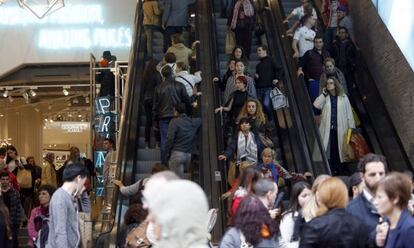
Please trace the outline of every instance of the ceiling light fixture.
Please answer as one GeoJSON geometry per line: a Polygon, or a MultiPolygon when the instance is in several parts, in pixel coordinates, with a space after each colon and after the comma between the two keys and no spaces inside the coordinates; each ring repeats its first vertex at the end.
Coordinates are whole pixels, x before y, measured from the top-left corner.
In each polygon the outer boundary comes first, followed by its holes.
{"type": "Polygon", "coordinates": [[[29,98],[29,94],[27,92],[23,92],[22,94],[23,98],[27,101],[29,98]]]}
{"type": "Polygon", "coordinates": [[[45,2],[44,3],[40,3],[39,4],[40,0],[17,0],[18,3],[20,7],[25,9],[33,13],[37,18],[41,19],[46,16],[64,7],[65,6],[64,1],[65,0],[41,0],[45,2]]]}
{"type": "Polygon", "coordinates": [[[7,89],[6,89],[3,94],[3,97],[6,98],[7,98],[9,93],[7,89]]]}
{"type": "Polygon", "coordinates": [[[49,103],[48,110],[50,110],[54,107],[52,106],[54,105],[50,104],[49,103]]]}
{"type": "Polygon", "coordinates": [[[64,96],[68,96],[69,94],[69,92],[65,87],[62,91],[62,92],[64,96]]]}

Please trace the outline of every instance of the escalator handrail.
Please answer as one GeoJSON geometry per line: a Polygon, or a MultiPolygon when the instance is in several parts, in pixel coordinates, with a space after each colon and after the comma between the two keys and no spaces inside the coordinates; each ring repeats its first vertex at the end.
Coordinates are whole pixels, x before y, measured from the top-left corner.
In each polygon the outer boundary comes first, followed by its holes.
{"type": "MultiPolygon", "coordinates": [[[[136,144],[135,140],[137,136],[136,122],[138,114],[134,113],[135,107],[140,100],[140,94],[136,94],[140,91],[141,84],[139,83],[138,76],[139,65],[141,63],[139,53],[142,43],[140,37],[143,31],[143,14],[142,1],[138,1],[136,7],[135,15],[133,25],[133,31],[131,48],[129,58],[127,78],[123,97],[118,144],[117,155],[117,162],[118,166],[116,174],[116,178],[120,178],[125,184],[129,185],[132,182],[134,171],[130,177],[127,176],[127,165],[131,163],[135,164],[136,160],[135,155],[135,151],[131,153],[131,149],[136,149],[136,144]]],[[[112,232],[114,227],[117,226],[117,230],[120,231],[121,219],[121,207],[118,214],[116,212],[118,204],[121,205],[121,197],[119,197],[119,189],[116,188],[111,206],[112,216],[114,216],[114,221],[108,231],[99,235],[98,240],[108,234],[112,232]]]]}
{"type": "MultiPolygon", "coordinates": [[[[310,124],[310,131],[312,135],[317,140],[306,142],[315,142],[320,152],[324,168],[324,173],[331,174],[331,173],[327,157],[318,128],[314,119],[312,104],[305,88],[306,83],[303,76],[297,77],[296,73],[297,71],[297,66],[292,56],[291,48],[286,37],[282,34],[286,33],[286,29],[283,25],[282,10],[280,3],[277,1],[264,0],[270,8],[270,15],[272,19],[272,22],[275,26],[280,36],[278,39],[275,39],[277,43],[288,71],[289,72],[288,83],[289,91],[294,92],[291,96],[291,100],[295,99],[297,106],[300,106],[300,114],[302,122],[310,124]]],[[[314,172],[316,170],[313,163],[311,163],[314,172]]],[[[311,157],[314,151],[309,151],[311,157]]],[[[303,128],[307,128],[304,125],[303,128]]]]}
{"type": "MultiPolygon", "coordinates": [[[[357,67],[367,68],[369,70],[355,70],[366,75],[366,77],[360,77],[355,80],[355,85],[358,91],[363,88],[367,88],[367,85],[369,85],[370,93],[375,95],[379,102],[377,106],[384,110],[385,117],[383,116],[389,126],[387,129],[391,133],[395,140],[395,144],[401,152],[401,155],[405,165],[406,169],[413,170],[413,167],[409,158],[405,150],[402,142],[399,136],[396,128],[381,96],[379,92],[378,88],[370,71],[368,65],[364,56],[360,50],[357,50],[356,61],[357,67]]],[[[363,123],[363,126],[369,126],[368,128],[374,129],[375,135],[368,138],[375,139],[375,143],[379,144],[382,154],[386,154],[389,149],[384,145],[382,141],[379,137],[380,135],[375,132],[375,123],[376,123],[369,114],[366,116],[370,121],[370,123],[363,123]]],[[[312,3],[317,13],[319,26],[324,30],[327,28],[324,22],[323,22],[321,9],[317,6],[324,7],[321,5],[317,5],[315,0],[311,0],[312,3]]],[[[369,113],[366,108],[365,104],[362,104],[363,110],[359,109],[358,110],[360,114],[362,113],[369,113]]],[[[359,102],[364,103],[364,99],[361,98],[357,99],[355,98],[359,97],[355,94],[353,94],[354,100],[359,102]]],[[[396,168],[405,167],[402,165],[397,165],[396,168]]],[[[388,161],[392,168],[393,161],[388,161]]]]}

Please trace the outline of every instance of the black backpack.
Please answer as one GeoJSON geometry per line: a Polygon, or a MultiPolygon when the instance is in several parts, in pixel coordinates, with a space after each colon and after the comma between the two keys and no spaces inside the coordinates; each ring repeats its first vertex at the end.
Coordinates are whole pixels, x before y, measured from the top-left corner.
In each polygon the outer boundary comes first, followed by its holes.
{"type": "Polygon", "coordinates": [[[39,217],[42,224],[40,230],[39,230],[36,238],[34,241],[34,247],[37,248],[45,248],[48,240],[49,228],[49,220],[48,216],[45,216],[41,215],[37,217],[36,216],[36,220],[39,217]]]}

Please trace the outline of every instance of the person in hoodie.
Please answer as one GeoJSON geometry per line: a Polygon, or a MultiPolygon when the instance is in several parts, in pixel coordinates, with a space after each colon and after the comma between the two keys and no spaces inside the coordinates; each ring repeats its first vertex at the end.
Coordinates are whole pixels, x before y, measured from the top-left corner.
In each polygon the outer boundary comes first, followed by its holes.
{"type": "Polygon", "coordinates": [[[146,195],[146,201],[149,211],[148,221],[154,225],[154,236],[156,240],[153,247],[158,248],[208,248],[207,241],[208,233],[207,229],[208,211],[208,204],[206,195],[200,186],[195,183],[188,180],[173,180],[157,187],[157,191],[163,194],[150,194],[146,195]]]}

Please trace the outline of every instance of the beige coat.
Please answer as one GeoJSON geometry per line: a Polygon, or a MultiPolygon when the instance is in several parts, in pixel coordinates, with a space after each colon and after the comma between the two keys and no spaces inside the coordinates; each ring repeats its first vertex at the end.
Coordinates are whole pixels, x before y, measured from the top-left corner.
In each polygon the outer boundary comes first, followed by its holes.
{"type": "Polygon", "coordinates": [[[153,25],[160,26],[161,24],[161,18],[160,20],[161,11],[158,6],[158,2],[156,1],[146,1],[143,3],[144,17],[143,24],[146,25],[153,25]]]}
{"type": "Polygon", "coordinates": [[[56,171],[54,167],[49,161],[45,161],[45,166],[42,170],[41,183],[43,185],[50,185],[56,188],[57,186],[57,180],[56,171]]]}
{"type": "Polygon", "coordinates": [[[188,67],[189,63],[189,58],[190,58],[193,50],[187,47],[182,43],[177,43],[179,44],[175,44],[168,48],[167,53],[174,53],[176,57],[176,62],[184,62],[188,67]]]}
{"type": "MultiPolygon", "coordinates": [[[[349,101],[348,97],[344,94],[337,97],[337,120],[338,144],[340,159],[341,162],[344,162],[342,153],[343,147],[344,137],[349,127],[350,128],[355,128],[355,123],[352,112],[352,108],[349,101]]],[[[313,104],[316,108],[322,110],[322,115],[321,122],[319,128],[320,133],[325,150],[326,152],[328,147],[329,141],[330,130],[331,116],[331,104],[330,97],[326,97],[322,94],[317,98],[316,98],[313,104]]],[[[314,151],[313,158],[317,161],[321,161],[320,153],[315,152],[316,148],[314,151]]]]}

